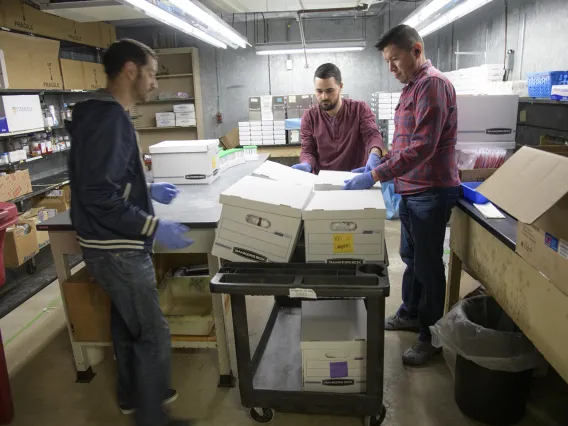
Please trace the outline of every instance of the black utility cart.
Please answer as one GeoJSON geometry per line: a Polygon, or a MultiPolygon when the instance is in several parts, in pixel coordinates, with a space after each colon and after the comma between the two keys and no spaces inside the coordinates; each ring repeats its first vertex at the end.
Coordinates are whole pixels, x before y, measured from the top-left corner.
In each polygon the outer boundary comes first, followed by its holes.
{"type": "Polygon", "coordinates": [[[211,281],[211,292],[230,294],[233,318],[240,393],[243,406],[249,408],[251,417],[259,423],[268,423],[273,419],[275,411],[297,413],[360,416],[365,418],[365,426],[381,425],[386,415],[386,409],[383,404],[385,298],[389,296],[390,287],[386,263],[380,263],[353,265],[349,264],[289,264],[227,263],[211,281]],[[301,314],[301,302],[315,299],[319,300],[364,298],[367,306],[367,352],[366,393],[348,394],[302,391],[302,360],[300,344],[301,314]],[[247,296],[275,296],[275,303],[257,348],[251,357],[245,298],[247,296]]]}

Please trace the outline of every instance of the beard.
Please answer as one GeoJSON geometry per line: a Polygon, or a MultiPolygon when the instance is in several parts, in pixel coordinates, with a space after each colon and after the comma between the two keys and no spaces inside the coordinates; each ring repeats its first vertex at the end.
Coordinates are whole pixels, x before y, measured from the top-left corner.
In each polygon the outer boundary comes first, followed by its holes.
{"type": "Polygon", "coordinates": [[[330,111],[334,109],[337,105],[337,102],[334,103],[329,101],[325,101],[328,103],[320,103],[320,108],[325,111],[330,111]]]}

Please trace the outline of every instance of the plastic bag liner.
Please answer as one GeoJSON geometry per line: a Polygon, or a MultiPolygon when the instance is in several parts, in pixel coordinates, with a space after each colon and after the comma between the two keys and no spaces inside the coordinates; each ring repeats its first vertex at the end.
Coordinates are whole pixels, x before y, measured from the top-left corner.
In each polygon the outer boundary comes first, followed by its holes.
{"type": "Polygon", "coordinates": [[[480,366],[493,370],[511,372],[519,372],[535,368],[541,361],[540,355],[534,346],[492,297],[486,296],[479,296],[462,300],[431,328],[433,346],[448,348],[480,366]]]}
{"type": "Polygon", "coordinates": [[[401,195],[395,193],[394,180],[383,182],[381,185],[383,196],[387,212],[387,220],[396,219],[399,217],[399,205],[401,201],[401,195]]]}

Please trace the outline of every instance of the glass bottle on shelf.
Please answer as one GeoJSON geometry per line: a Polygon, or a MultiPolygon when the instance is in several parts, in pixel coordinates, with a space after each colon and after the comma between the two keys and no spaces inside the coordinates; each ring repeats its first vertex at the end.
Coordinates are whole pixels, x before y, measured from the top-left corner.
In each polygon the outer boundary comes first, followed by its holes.
{"type": "Polygon", "coordinates": [[[54,123],[53,124],[53,119],[51,116],[49,109],[45,103],[46,102],[42,100],[42,104],[41,104],[43,119],[45,128],[46,127],[53,127],[54,123]]]}
{"type": "Polygon", "coordinates": [[[67,105],[68,104],[64,103],[62,108],[60,112],[61,121],[60,119],[61,126],[62,125],[64,125],[64,122],[67,118],[67,105]]]}

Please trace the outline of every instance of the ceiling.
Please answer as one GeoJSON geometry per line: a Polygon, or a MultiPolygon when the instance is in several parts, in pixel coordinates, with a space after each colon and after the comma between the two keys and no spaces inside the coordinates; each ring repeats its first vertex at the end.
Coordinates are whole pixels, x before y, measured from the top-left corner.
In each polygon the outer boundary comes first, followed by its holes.
{"type": "Polygon", "coordinates": [[[234,13],[257,12],[294,12],[304,9],[348,8],[355,7],[361,4],[370,4],[385,1],[383,0],[289,0],[200,0],[202,4],[216,13],[234,13]]]}

